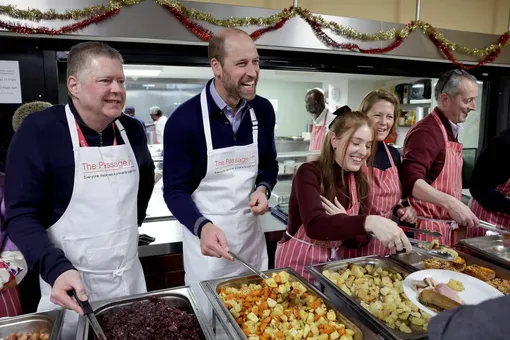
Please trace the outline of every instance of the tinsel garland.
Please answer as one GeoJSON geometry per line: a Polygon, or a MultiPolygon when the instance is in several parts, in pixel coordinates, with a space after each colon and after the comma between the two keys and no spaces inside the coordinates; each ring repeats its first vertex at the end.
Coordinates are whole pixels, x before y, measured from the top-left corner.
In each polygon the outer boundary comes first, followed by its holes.
{"type": "Polygon", "coordinates": [[[12,32],[24,34],[37,34],[56,35],[60,35],[77,31],[82,29],[92,24],[101,22],[116,15],[120,12],[120,9],[115,9],[107,12],[96,14],[88,18],[78,22],[61,27],[57,29],[45,27],[44,26],[32,27],[25,25],[14,23],[12,23],[0,20],[0,28],[6,29],[12,32]]]}
{"type": "MultiPolygon", "coordinates": [[[[223,27],[256,26],[265,26],[251,34],[252,38],[257,39],[265,33],[279,29],[291,18],[299,16],[309,24],[317,38],[321,40],[327,46],[338,49],[344,49],[372,54],[388,52],[400,46],[410,33],[420,30],[426,34],[440,51],[453,63],[462,68],[469,69],[494,61],[500,53],[501,49],[510,45],[510,31],[503,33],[499,38],[497,44],[492,44],[482,48],[471,48],[451,41],[429,24],[422,21],[413,21],[400,30],[393,29],[372,33],[364,33],[312,13],[308,10],[300,7],[291,7],[280,12],[266,17],[243,17],[217,18],[206,12],[192,8],[188,8],[179,1],[175,0],[152,0],[170,11],[176,18],[201,39],[209,40],[213,33],[194,21],[201,21],[223,27]],[[352,40],[367,41],[392,41],[387,47],[375,49],[363,49],[354,43],[338,43],[325,32],[326,28],[336,35],[352,40]],[[454,52],[475,57],[482,58],[477,65],[468,66],[458,63],[453,54],[454,52]]],[[[0,14],[16,19],[29,20],[36,22],[42,20],[70,20],[84,19],[81,21],[55,29],[46,27],[34,27],[0,20],[0,27],[13,32],[28,34],[45,34],[56,35],[75,32],[91,24],[100,22],[116,14],[124,7],[135,5],[145,0],[110,0],[107,5],[99,5],[78,9],[67,10],[63,12],[58,12],[53,9],[46,11],[35,9],[19,9],[13,5],[0,5],[0,14]]]]}

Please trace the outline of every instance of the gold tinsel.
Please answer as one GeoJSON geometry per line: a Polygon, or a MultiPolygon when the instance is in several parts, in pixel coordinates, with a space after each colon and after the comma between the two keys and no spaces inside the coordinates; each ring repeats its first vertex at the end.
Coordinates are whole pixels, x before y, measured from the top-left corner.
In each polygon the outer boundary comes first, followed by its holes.
{"type": "Polygon", "coordinates": [[[81,19],[100,14],[105,12],[119,9],[123,7],[130,6],[140,3],[145,0],[110,0],[107,5],[99,5],[78,9],[67,10],[61,13],[60,13],[53,9],[47,11],[43,11],[36,9],[19,9],[13,5],[0,5],[0,14],[8,16],[12,18],[24,20],[29,20],[37,22],[43,20],[62,20],[81,19]]]}
{"type": "MultiPolygon", "coordinates": [[[[178,0],[152,0],[157,4],[169,7],[181,13],[188,18],[195,21],[203,21],[216,26],[225,27],[258,26],[272,26],[284,19],[290,19],[297,16],[309,21],[317,22],[322,28],[331,30],[335,34],[349,39],[363,41],[382,41],[393,40],[397,38],[407,38],[410,33],[419,30],[428,35],[432,35],[447,48],[455,52],[475,57],[484,57],[502,48],[510,45],[510,40],[505,44],[492,44],[483,48],[472,48],[453,42],[437,31],[428,23],[421,21],[412,22],[399,30],[393,29],[371,33],[364,33],[350,27],[345,26],[333,21],[329,21],[319,15],[312,14],[309,10],[299,7],[292,7],[275,14],[265,17],[241,17],[217,18],[206,12],[185,6],[178,0]]],[[[0,14],[6,15],[16,19],[20,19],[36,21],[45,20],[62,20],[79,19],[126,7],[138,4],[145,0],[111,0],[107,5],[100,5],[77,9],[69,10],[59,13],[53,9],[46,11],[42,11],[35,9],[22,10],[12,5],[0,5],[0,14]]],[[[503,33],[510,35],[510,31],[503,33]]]]}

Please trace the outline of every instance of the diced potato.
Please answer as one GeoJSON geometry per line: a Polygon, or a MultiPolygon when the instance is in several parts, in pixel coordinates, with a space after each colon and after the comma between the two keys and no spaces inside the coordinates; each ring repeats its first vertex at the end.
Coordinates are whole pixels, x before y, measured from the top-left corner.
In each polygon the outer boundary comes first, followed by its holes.
{"type": "Polygon", "coordinates": [[[336,315],[335,311],[331,310],[330,309],[327,313],[327,319],[331,321],[335,321],[336,319],[336,315]]]}
{"type": "Polygon", "coordinates": [[[275,278],[269,278],[265,280],[265,282],[269,287],[276,288],[278,286],[274,279],[275,278]]]}
{"type": "Polygon", "coordinates": [[[319,336],[319,340],[328,340],[329,337],[328,334],[320,334],[319,336]]]}
{"type": "Polygon", "coordinates": [[[308,324],[306,324],[304,328],[303,335],[304,338],[307,338],[311,331],[311,326],[308,324]]]}
{"type": "Polygon", "coordinates": [[[450,288],[458,292],[461,292],[465,290],[464,286],[462,283],[462,282],[452,279],[450,279],[447,284],[450,288]]]}
{"type": "Polygon", "coordinates": [[[353,330],[349,329],[345,329],[345,335],[350,336],[348,337],[353,337],[355,333],[354,332],[353,330]]]}
{"type": "Polygon", "coordinates": [[[268,298],[266,301],[268,305],[269,308],[274,308],[277,304],[277,302],[271,298],[268,298]]]}
{"type": "Polygon", "coordinates": [[[411,319],[411,323],[417,326],[422,326],[427,322],[424,319],[420,318],[412,317],[411,319]]]}
{"type": "Polygon", "coordinates": [[[332,340],[334,340],[340,338],[340,334],[336,331],[335,331],[331,333],[329,338],[332,340]]]}
{"type": "Polygon", "coordinates": [[[405,323],[402,323],[399,328],[400,331],[406,333],[410,333],[408,334],[412,333],[412,331],[405,323]]]}
{"type": "Polygon", "coordinates": [[[247,317],[250,320],[254,322],[258,322],[259,318],[252,312],[250,312],[247,317]]]}
{"type": "Polygon", "coordinates": [[[345,334],[341,336],[340,340],[353,340],[353,339],[352,337],[345,334]]]}

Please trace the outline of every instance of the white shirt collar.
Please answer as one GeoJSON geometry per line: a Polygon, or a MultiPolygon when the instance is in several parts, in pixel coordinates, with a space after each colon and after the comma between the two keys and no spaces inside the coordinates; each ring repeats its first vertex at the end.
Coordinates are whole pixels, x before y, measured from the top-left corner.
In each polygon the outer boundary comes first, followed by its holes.
{"type": "MultiPolygon", "coordinates": [[[[319,126],[325,125],[324,124],[324,119],[329,109],[327,105],[325,105],[325,107],[321,113],[317,118],[313,120],[314,125],[319,126]]],[[[327,125],[327,122],[326,123],[327,125]]]]}
{"type": "Polygon", "coordinates": [[[450,121],[449,122],[452,129],[452,131],[455,137],[457,138],[459,133],[463,128],[463,127],[462,123],[456,124],[450,121]]]}

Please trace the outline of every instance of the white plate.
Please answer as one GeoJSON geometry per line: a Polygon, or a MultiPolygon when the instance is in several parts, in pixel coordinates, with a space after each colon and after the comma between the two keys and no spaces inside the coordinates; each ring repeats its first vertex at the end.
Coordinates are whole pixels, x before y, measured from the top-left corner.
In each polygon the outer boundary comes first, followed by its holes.
{"type": "Polygon", "coordinates": [[[412,283],[413,280],[422,280],[426,277],[431,277],[437,282],[447,284],[450,279],[453,279],[461,282],[464,286],[465,290],[461,292],[457,292],[460,297],[464,302],[465,305],[475,305],[491,299],[503,296],[504,294],[490,285],[474,277],[461,273],[447,270],[433,269],[428,269],[415,272],[407,276],[403,284],[403,289],[405,294],[413,304],[422,310],[428,313],[432,316],[438,314],[423,305],[418,300],[418,293],[415,289],[412,283]]]}

